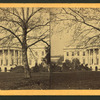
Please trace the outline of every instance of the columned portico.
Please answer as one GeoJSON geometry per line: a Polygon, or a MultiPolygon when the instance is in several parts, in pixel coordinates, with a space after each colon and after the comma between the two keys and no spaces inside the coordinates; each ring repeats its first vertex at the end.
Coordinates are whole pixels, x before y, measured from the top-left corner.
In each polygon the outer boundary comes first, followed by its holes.
{"type": "Polygon", "coordinates": [[[22,63],[21,57],[22,59],[21,54],[21,49],[19,48],[20,49],[16,48],[0,48],[0,65],[1,71],[3,71],[4,73],[6,67],[8,71],[9,70],[11,69],[12,66],[12,68],[16,66],[14,65],[21,65],[22,63]]]}
{"type": "Polygon", "coordinates": [[[96,67],[99,71],[100,69],[100,47],[94,46],[95,47],[90,46],[92,47],[81,48],[77,49],[79,48],[73,48],[75,49],[72,48],[64,49],[64,62],[67,58],[68,60],[76,58],[79,59],[80,63],[84,65],[87,64],[88,64],[88,67],[91,68],[93,69],[91,70],[96,70],[96,67]],[[72,56],[72,55],[65,55],[68,53],[69,54],[69,52],[75,52],[73,53],[77,55],[72,56]],[[77,52],[79,52],[78,56],[77,53],[77,52]],[[84,53],[83,52],[85,52],[85,56],[84,53]]]}

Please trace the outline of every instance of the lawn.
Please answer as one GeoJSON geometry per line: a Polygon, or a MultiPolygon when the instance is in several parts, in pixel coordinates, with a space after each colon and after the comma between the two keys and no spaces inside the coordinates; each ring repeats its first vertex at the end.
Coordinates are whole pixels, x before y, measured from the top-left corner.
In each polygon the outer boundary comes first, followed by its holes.
{"type": "Polygon", "coordinates": [[[51,77],[50,79],[49,73],[32,73],[32,78],[30,79],[26,79],[24,78],[24,74],[22,73],[12,73],[8,72],[8,73],[1,72],[0,75],[0,89],[5,90],[14,90],[18,89],[16,90],[25,89],[49,89],[49,83],[51,83],[51,89],[100,89],[100,72],[95,72],[87,71],[81,72],[77,71],[79,72],[69,72],[63,73],[65,72],[59,72],[53,73],[52,72],[51,77]],[[51,82],[50,80],[51,78],[51,82]]]}
{"type": "Polygon", "coordinates": [[[52,79],[51,84],[52,82],[51,87],[53,89],[100,89],[100,72],[93,71],[95,72],[91,71],[86,71],[84,72],[80,71],[82,72],[77,71],[79,72],[74,72],[60,73],[52,73],[51,76],[51,78],[52,76],[51,81],[52,79]]]}
{"type": "Polygon", "coordinates": [[[38,90],[43,89],[48,89],[49,87],[48,88],[49,84],[48,86],[49,82],[49,73],[32,73],[32,78],[30,79],[26,79],[24,78],[24,74],[22,73],[16,73],[6,72],[8,73],[1,72],[0,75],[0,89],[5,90],[14,90],[18,89],[16,90],[25,89],[40,89],[38,90]]]}

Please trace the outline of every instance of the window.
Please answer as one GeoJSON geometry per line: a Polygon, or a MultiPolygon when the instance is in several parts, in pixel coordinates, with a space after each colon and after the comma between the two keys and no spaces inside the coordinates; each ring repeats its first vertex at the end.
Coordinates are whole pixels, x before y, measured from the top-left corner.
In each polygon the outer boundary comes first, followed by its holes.
{"type": "Polygon", "coordinates": [[[37,51],[36,50],[35,54],[38,55],[37,51]]]}
{"type": "Polygon", "coordinates": [[[11,65],[14,65],[14,61],[12,57],[11,61],[11,65]]]}
{"type": "Polygon", "coordinates": [[[79,56],[79,50],[77,53],[77,56],[79,56]]]}
{"type": "Polygon", "coordinates": [[[17,66],[19,62],[18,61],[18,57],[17,60],[17,66]]]}
{"type": "Polygon", "coordinates": [[[99,63],[99,58],[97,58],[97,66],[99,63]]]}
{"type": "Polygon", "coordinates": [[[72,52],[72,56],[74,56],[74,52],[72,52]]]}
{"type": "Polygon", "coordinates": [[[44,56],[44,51],[42,51],[42,56],[44,56]]]}
{"type": "Polygon", "coordinates": [[[93,63],[93,58],[92,60],[92,65],[93,63]]]}
{"type": "Polygon", "coordinates": [[[85,59],[83,59],[83,64],[85,64],[85,59]]]}
{"type": "Polygon", "coordinates": [[[83,52],[83,56],[85,56],[85,52],[83,52]]]}
{"type": "Polygon", "coordinates": [[[69,56],[69,52],[67,52],[67,56],[69,56]]]}

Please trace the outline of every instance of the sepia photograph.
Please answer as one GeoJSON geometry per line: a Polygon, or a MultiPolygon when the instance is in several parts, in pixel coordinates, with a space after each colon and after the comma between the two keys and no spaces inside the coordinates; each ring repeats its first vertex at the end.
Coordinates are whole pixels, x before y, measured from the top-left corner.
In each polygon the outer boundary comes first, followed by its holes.
{"type": "Polygon", "coordinates": [[[100,16],[100,8],[84,8],[80,7],[82,8],[56,8],[51,10],[51,19],[52,17],[51,24],[51,34],[52,32],[51,39],[51,72],[53,72],[49,75],[51,75],[52,84],[51,88],[54,89],[85,89],[89,90],[96,89],[100,89],[100,84],[99,86],[100,80],[99,82],[100,72],[100,16]]]}
{"type": "Polygon", "coordinates": [[[100,89],[100,80],[99,82],[100,74],[100,18],[100,8],[92,7],[47,7],[0,7],[0,90],[91,90],[100,89]]]}
{"type": "Polygon", "coordinates": [[[50,24],[50,18],[49,13],[47,13],[46,9],[42,8],[26,8],[20,7],[22,8],[0,8],[1,15],[0,17],[1,21],[0,28],[0,71],[0,90],[15,90],[24,89],[47,89],[49,85],[50,67],[50,34],[49,30],[50,24]]]}

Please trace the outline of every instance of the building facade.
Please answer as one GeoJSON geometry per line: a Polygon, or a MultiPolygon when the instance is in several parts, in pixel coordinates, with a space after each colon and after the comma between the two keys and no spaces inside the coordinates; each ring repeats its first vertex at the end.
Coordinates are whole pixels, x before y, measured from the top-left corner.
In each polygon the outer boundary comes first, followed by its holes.
{"type": "MultiPolygon", "coordinates": [[[[3,73],[5,70],[5,68],[8,72],[11,68],[13,68],[17,66],[22,66],[22,49],[19,47],[9,47],[11,48],[7,47],[0,47],[0,68],[3,73]]],[[[30,68],[35,66],[36,62],[38,64],[40,64],[42,63],[42,59],[45,57],[46,53],[45,52],[45,48],[43,47],[38,47],[36,48],[32,48],[28,49],[28,61],[30,68]]]]}
{"type": "Polygon", "coordinates": [[[100,70],[100,49],[99,45],[93,45],[91,46],[92,45],[84,47],[83,48],[79,47],[68,47],[64,49],[64,63],[66,59],[73,61],[72,60],[72,59],[77,58],[79,59],[80,63],[84,65],[87,64],[88,64],[88,67],[92,69],[94,72],[97,68],[97,70],[100,70]]]}

